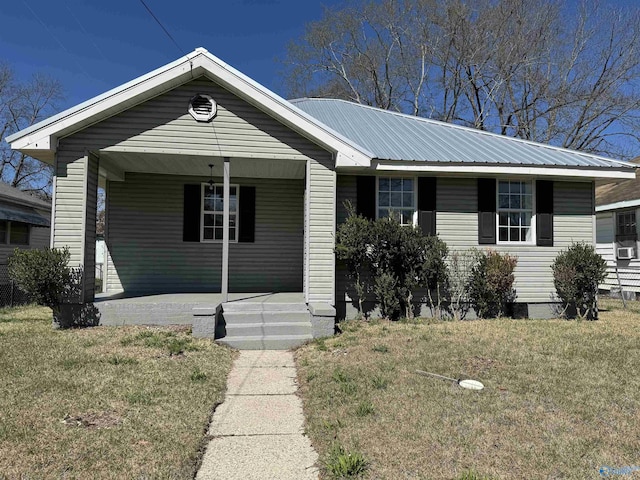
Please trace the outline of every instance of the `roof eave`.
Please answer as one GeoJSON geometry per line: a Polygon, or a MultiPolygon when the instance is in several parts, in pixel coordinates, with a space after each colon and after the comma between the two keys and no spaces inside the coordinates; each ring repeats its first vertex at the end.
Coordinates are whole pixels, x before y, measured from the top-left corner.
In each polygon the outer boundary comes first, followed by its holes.
{"type": "Polygon", "coordinates": [[[7,137],[12,149],[17,150],[44,161],[52,162],[59,139],[92,125],[198,77],[203,74],[315,143],[334,153],[342,166],[369,166],[374,155],[350,141],[251,79],[203,49],[199,48],[190,54],[123,85],[7,137]]]}
{"type": "Polygon", "coordinates": [[[606,204],[600,205],[596,205],[595,210],[597,212],[602,212],[622,209],[629,208],[640,207],[640,199],[631,199],[633,200],[628,200],[606,204]]]}
{"type": "Polygon", "coordinates": [[[375,158],[371,166],[377,172],[393,172],[424,173],[445,175],[450,174],[471,175],[475,176],[484,175],[517,175],[541,177],[558,177],[577,178],[585,180],[608,179],[636,179],[635,168],[623,166],[613,162],[610,168],[587,167],[579,166],[574,167],[564,166],[553,166],[549,165],[541,166],[513,164],[514,165],[478,163],[471,164],[463,163],[385,160],[375,158]]]}

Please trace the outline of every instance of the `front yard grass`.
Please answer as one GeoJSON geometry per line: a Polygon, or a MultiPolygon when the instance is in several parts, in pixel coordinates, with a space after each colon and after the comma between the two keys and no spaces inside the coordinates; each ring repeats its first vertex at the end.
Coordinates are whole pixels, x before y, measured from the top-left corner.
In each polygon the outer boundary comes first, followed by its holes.
{"type": "Polygon", "coordinates": [[[640,464],[640,314],[617,309],[616,302],[609,302],[598,321],[536,320],[504,319],[432,323],[347,322],[341,335],[306,345],[297,351],[298,378],[306,417],[306,429],[324,464],[323,478],[335,477],[336,465],[346,471],[345,465],[361,455],[366,463],[364,476],[377,479],[548,478],[580,479],[601,478],[601,467],[621,468],[640,464]],[[418,369],[458,378],[478,379],[486,386],[482,392],[465,390],[450,382],[416,375],[418,369]],[[340,465],[335,452],[343,452],[340,465]]]}
{"type": "Polygon", "coordinates": [[[213,407],[222,400],[232,359],[232,351],[208,341],[193,339],[187,330],[177,328],[109,327],[55,331],[51,327],[51,311],[46,308],[27,307],[0,310],[0,461],[0,478],[83,478],[149,478],[174,479],[193,478],[213,407]]]}

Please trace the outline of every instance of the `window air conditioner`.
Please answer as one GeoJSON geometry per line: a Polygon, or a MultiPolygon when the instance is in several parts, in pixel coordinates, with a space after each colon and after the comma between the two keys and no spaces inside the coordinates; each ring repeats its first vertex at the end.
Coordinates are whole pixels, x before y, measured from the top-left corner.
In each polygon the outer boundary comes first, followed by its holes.
{"type": "Polygon", "coordinates": [[[622,248],[617,248],[617,258],[623,260],[635,259],[635,252],[633,247],[620,247],[622,248]]]}

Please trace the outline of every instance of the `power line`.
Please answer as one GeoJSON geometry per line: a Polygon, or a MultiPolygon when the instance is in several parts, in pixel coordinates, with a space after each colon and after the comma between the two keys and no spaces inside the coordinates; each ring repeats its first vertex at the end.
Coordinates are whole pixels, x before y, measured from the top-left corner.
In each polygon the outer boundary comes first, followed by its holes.
{"type": "Polygon", "coordinates": [[[66,9],[77,24],[84,33],[86,37],[93,45],[96,50],[105,61],[109,61],[103,52],[98,46],[95,41],[93,41],[91,37],[83,25],[78,19],[70,8],[65,0],[65,7],[66,9]]]}
{"type": "MultiPolygon", "coordinates": [[[[75,59],[75,58],[62,42],[58,38],[54,33],[49,27],[48,25],[44,23],[41,19],[29,5],[25,0],[23,0],[23,3],[40,24],[47,30],[49,34],[70,57],[75,59]]],[[[76,59],[75,62],[81,71],[82,71],[90,80],[91,76],[76,59]]]]}
{"type": "Polygon", "coordinates": [[[145,2],[144,0],[140,0],[140,1],[145,8],[152,17],[158,24],[173,43],[179,51],[181,54],[186,55],[186,53],[178,44],[172,36],[156,16],[145,2]]]}

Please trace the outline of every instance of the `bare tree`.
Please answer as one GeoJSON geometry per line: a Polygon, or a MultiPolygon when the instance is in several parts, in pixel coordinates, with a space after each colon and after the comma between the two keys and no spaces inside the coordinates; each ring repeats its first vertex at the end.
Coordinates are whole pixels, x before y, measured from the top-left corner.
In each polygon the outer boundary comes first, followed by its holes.
{"type": "Polygon", "coordinates": [[[13,151],[5,140],[7,136],[32,125],[56,112],[62,99],[62,88],[59,82],[43,74],[36,74],[27,82],[19,82],[8,65],[0,64],[0,180],[13,186],[26,191],[30,191],[45,197],[50,195],[52,176],[52,170],[50,166],[19,152],[13,151]]]}
{"type": "Polygon", "coordinates": [[[309,24],[303,37],[289,46],[285,72],[290,94],[294,96],[332,96],[382,108],[453,122],[489,131],[593,153],[630,158],[638,147],[640,126],[640,9],[615,10],[588,1],[573,10],[562,0],[478,0],[471,2],[460,0],[361,0],[342,10],[326,10],[321,20],[309,24]]]}

